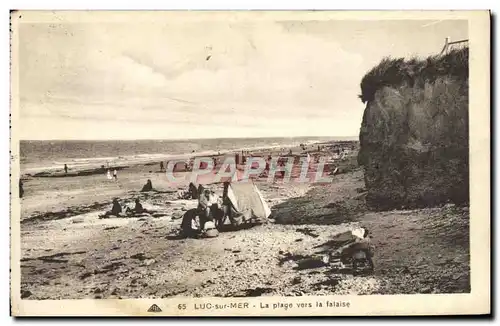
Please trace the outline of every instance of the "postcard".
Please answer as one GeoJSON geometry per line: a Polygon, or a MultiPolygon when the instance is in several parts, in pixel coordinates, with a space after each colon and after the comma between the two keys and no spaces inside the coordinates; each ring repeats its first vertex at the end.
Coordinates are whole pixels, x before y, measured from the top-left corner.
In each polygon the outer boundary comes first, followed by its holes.
{"type": "Polygon", "coordinates": [[[490,11],[11,11],[11,315],[18,316],[377,316],[490,314],[490,11]]]}

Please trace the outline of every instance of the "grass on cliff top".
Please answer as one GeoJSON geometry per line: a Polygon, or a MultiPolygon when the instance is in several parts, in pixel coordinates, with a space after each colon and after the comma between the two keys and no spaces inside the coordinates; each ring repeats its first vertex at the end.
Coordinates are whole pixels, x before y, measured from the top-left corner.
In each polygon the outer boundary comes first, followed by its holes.
{"type": "Polygon", "coordinates": [[[427,82],[433,83],[437,78],[447,76],[454,77],[460,80],[468,80],[469,68],[468,62],[469,58],[469,52],[467,47],[465,48],[452,50],[447,55],[436,55],[423,59],[412,58],[407,60],[403,58],[394,58],[386,57],[376,66],[369,71],[363,78],[361,82],[361,95],[359,96],[363,103],[373,100],[376,92],[380,89],[386,86],[391,87],[398,87],[402,85],[407,85],[411,86],[418,85],[422,85],[427,82]]]}

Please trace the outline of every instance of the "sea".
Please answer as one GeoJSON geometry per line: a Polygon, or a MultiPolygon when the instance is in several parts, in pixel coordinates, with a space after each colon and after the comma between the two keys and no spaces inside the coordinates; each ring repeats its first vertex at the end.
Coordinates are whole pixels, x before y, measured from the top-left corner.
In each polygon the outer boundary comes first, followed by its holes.
{"type": "Polygon", "coordinates": [[[253,150],[261,148],[275,148],[291,146],[297,146],[302,143],[307,144],[336,140],[354,140],[348,137],[288,137],[284,138],[228,138],[206,139],[164,140],[102,140],[97,141],[73,140],[20,140],[20,157],[21,173],[34,173],[43,171],[60,170],[66,164],[72,169],[81,169],[105,166],[114,166],[123,165],[184,157],[188,155],[210,155],[240,150],[253,150]]]}

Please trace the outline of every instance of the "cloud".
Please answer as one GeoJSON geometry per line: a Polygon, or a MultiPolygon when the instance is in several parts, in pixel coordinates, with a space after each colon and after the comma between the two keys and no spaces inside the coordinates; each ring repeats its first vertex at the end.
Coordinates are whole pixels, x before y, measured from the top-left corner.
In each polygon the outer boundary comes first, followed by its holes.
{"type": "Polygon", "coordinates": [[[21,114],[32,119],[39,117],[56,119],[63,124],[66,118],[82,122],[121,120],[130,124],[129,132],[142,131],[145,125],[162,123],[168,128],[176,129],[174,125],[207,124],[207,136],[219,136],[221,127],[244,126],[247,133],[264,133],[269,128],[288,133],[287,128],[293,128],[295,134],[357,134],[362,107],[356,97],[362,72],[357,70],[363,61],[360,55],[346,51],[337,43],[313,35],[287,31],[280,24],[265,22],[259,24],[214,22],[210,24],[175,25],[163,24],[80,24],[23,26],[21,33],[23,39],[21,51],[21,91],[23,102],[21,114]]]}

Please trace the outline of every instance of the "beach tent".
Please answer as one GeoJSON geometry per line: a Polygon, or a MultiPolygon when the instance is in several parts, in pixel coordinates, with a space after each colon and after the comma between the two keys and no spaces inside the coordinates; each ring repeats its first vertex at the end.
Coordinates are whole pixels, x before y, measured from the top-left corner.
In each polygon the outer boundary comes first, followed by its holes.
{"type": "Polygon", "coordinates": [[[250,180],[243,182],[237,182],[229,184],[227,195],[227,198],[231,205],[231,210],[230,217],[232,223],[238,224],[252,220],[259,223],[263,223],[267,222],[271,212],[261,193],[254,183],[250,180]]]}

